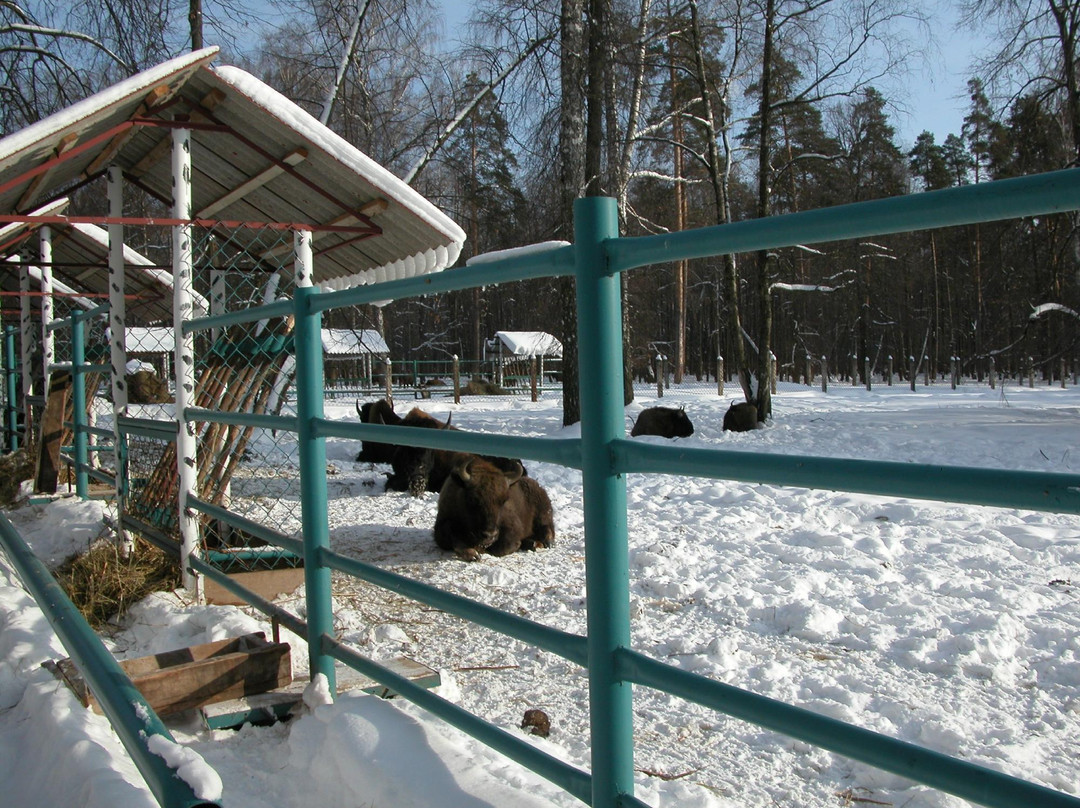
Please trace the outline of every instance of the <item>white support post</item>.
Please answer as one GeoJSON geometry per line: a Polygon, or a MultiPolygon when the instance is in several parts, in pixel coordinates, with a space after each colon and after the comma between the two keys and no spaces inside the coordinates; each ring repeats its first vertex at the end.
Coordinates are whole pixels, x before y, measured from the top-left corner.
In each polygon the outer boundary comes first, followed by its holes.
{"type": "Polygon", "coordinates": [[[46,226],[39,229],[39,252],[41,263],[41,294],[40,308],[41,318],[41,334],[42,370],[44,383],[43,395],[48,395],[48,388],[52,365],[55,364],[55,334],[47,328],[54,318],[53,277],[51,229],[46,226]]]}
{"type": "Polygon", "coordinates": [[[23,443],[19,444],[25,448],[32,440],[33,419],[29,398],[32,392],[33,375],[32,370],[32,355],[35,342],[33,331],[31,298],[30,267],[23,255],[19,275],[21,297],[20,306],[21,387],[22,403],[25,430],[23,443]]]}
{"type": "MultiPolygon", "coordinates": [[[[125,557],[135,548],[133,542],[123,528],[124,484],[127,475],[124,465],[123,441],[117,421],[128,414],[128,393],[126,379],[127,352],[126,347],[126,317],[124,247],[124,226],[118,223],[110,223],[107,227],[108,239],[109,337],[113,427],[113,450],[115,477],[115,497],[117,505],[117,540],[125,557]]],[[[107,173],[107,190],[110,218],[121,219],[124,213],[122,168],[110,166],[107,173]]]]}
{"type": "MultiPolygon", "coordinates": [[[[186,419],[185,410],[194,404],[195,378],[194,335],[182,333],[182,322],[193,315],[193,259],[192,228],[190,224],[173,225],[174,330],[175,338],[175,406],[178,425],[176,448],[178,472],[178,517],[181,536],[181,564],[184,587],[200,596],[197,578],[191,569],[189,559],[197,551],[199,538],[197,513],[188,506],[188,501],[197,491],[197,440],[194,423],[186,419]]],[[[172,134],[172,158],[174,218],[184,220],[191,219],[191,170],[190,129],[173,129],[172,134]]]]}

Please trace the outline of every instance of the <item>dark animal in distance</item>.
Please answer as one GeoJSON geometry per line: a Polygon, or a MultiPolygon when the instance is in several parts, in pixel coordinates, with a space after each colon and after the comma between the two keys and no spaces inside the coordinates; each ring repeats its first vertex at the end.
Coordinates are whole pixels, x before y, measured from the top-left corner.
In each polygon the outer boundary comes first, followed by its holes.
{"type": "Polygon", "coordinates": [[[731,404],[723,419],[723,431],[730,431],[741,432],[754,430],[760,428],[756,404],[745,402],[736,402],[731,404]]]}
{"type": "Polygon", "coordinates": [[[460,558],[470,561],[477,560],[481,552],[502,556],[520,550],[530,550],[551,546],[554,540],[553,511],[547,492],[534,480],[526,476],[519,463],[514,470],[504,470],[477,456],[461,453],[455,459],[452,470],[440,493],[433,537],[440,548],[455,552],[460,558]]]}
{"type": "Polygon", "coordinates": [[[693,434],[694,428],[690,419],[682,408],[660,407],[653,407],[642,410],[631,430],[631,437],[642,435],[657,435],[665,438],[688,437],[693,434]]]}
{"type": "MultiPolygon", "coordinates": [[[[356,409],[362,423],[393,425],[398,425],[402,423],[403,419],[395,413],[391,404],[384,398],[361,405],[357,400],[356,409]]],[[[356,458],[356,462],[390,463],[397,447],[392,444],[379,443],[371,441],[363,441],[361,450],[356,458]]]]}

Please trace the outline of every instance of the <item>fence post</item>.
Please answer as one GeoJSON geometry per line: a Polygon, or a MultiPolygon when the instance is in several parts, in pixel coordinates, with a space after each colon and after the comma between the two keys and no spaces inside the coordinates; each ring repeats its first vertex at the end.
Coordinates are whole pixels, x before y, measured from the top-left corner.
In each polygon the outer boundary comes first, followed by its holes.
{"type": "Polygon", "coordinates": [[[1066,382],[1067,370],[1066,361],[1063,357],[1060,361],[1060,383],[1062,389],[1066,389],[1067,384],[1066,382]]]}
{"type": "Polygon", "coordinates": [[[1028,356],[1028,374],[1029,388],[1034,388],[1034,361],[1032,356],[1028,356]]]}
{"type": "MultiPolygon", "coordinates": [[[[337,693],[333,658],[323,651],[322,636],[333,636],[333,621],[330,570],[320,562],[320,553],[329,547],[329,531],[327,509],[325,438],[316,436],[315,421],[323,419],[323,361],[321,337],[321,313],[311,312],[310,299],[319,292],[312,285],[295,289],[295,327],[297,435],[301,493],[301,515],[304,546],[304,569],[309,666],[311,677],[321,673],[327,676],[331,697],[337,693]]],[[[311,265],[311,232],[295,231],[296,262],[311,265]]]]}
{"type": "Polygon", "coordinates": [[[632,689],[630,683],[620,679],[615,666],[619,650],[630,646],[628,550],[625,475],[615,472],[611,459],[612,442],[625,436],[621,386],[614,384],[621,374],[622,350],[620,283],[617,275],[607,274],[603,242],[618,237],[616,201],[605,197],[588,197],[575,200],[575,236],[576,294],[578,311],[590,313],[577,319],[581,377],[599,382],[581,385],[582,436],[581,440],[586,559],[587,635],[592,763],[592,807],[615,808],[622,796],[634,794],[632,689]]]}
{"type": "Polygon", "coordinates": [[[996,388],[996,368],[994,360],[992,356],[989,360],[988,377],[989,375],[989,385],[992,390],[996,388]]]}
{"type": "Polygon", "coordinates": [[[530,363],[530,374],[531,396],[531,401],[535,403],[538,399],[537,368],[537,357],[532,355],[530,363]]]}
{"type": "Polygon", "coordinates": [[[853,354],[851,356],[851,382],[853,387],[858,386],[858,364],[857,355],[853,354]]]}
{"type": "MultiPolygon", "coordinates": [[[[200,530],[198,515],[188,504],[188,499],[197,492],[198,452],[195,423],[186,417],[185,410],[195,404],[195,355],[193,334],[183,332],[182,324],[193,315],[193,278],[194,256],[191,223],[173,225],[172,231],[173,251],[173,324],[175,339],[175,409],[178,425],[176,445],[178,484],[177,504],[181,541],[180,551],[183,586],[198,595],[198,580],[190,566],[189,559],[197,550],[200,530]]],[[[173,217],[190,223],[192,202],[190,129],[173,129],[172,139],[173,217]]]]}
{"type": "Polygon", "coordinates": [[[664,393],[664,359],[662,355],[658,353],[655,360],[657,387],[657,397],[663,397],[664,393]]]}
{"type": "Polygon", "coordinates": [[[716,367],[717,389],[718,396],[721,397],[724,395],[724,360],[721,354],[716,357],[716,367]]]}
{"type": "Polygon", "coordinates": [[[914,356],[909,356],[909,383],[911,392],[915,392],[916,388],[917,368],[914,356]]]}
{"type": "Polygon", "coordinates": [[[871,391],[872,384],[871,375],[871,365],[869,357],[864,357],[863,363],[864,371],[864,377],[865,387],[867,391],[871,391]]]}
{"type": "MultiPolygon", "coordinates": [[[[15,328],[9,326],[4,328],[4,376],[6,397],[4,418],[5,443],[10,453],[19,450],[18,429],[18,415],[16,407],[16,400],[18,384],[17,379],[15,341],[15,328]]],[[[29,372],[29,368],[25,368],[23,372],[29,372]]]]}
{"type": "Polygon", "coordinates": [[[76,487],[76,494],[81,500],[89,497],[87,468],[88,452],[86,425],[85,348],[85,328],[82,318],[74,313],[71,317],[72,361],[72,428],[74,443],[74,468],[76,487]]]}
{"type": "Polygon", "coordinates": [[[393,368],[393,362],[388,356],[384,363],[385,375],[384,379],[385,385],[385,397],[388,403],[393,407],[393,382],[392,378],[393,368]]]}
{"type": "Polygon", "coordinates": [[[458,355],[454,354],[452,358],[453,362],[452,369],[453,382],[454,400],[455,404],[460,404],[460,364],[458,355]]]}
{"type": "Polygon", "coordinates": [[[892,355],[887,356],[888,368],[888,373],[887,386],[893,386],[894,361],[892,355]]]}
{"type": "Polygon", "coordinates": [[[924,386],[929,386],[930,380],[930,365],[928,356],[924,355],[923,359],[924,367],[924,386]]]}
{"type": "Polygon", "coordinates": [[[823,393],[828,393],[828,379],[829,375],[828,368],[828,361],[826,355],[821,355],[821,388],[823,393]]]}
{"type": "Polygon", "coordinates": [[[808,352],[805,356],[805,375],[806,385],[810,388],[813,384],[813,373],[811,356],[808,352]]]}
{"type": "Polygon", "coordinates": [[[777,360],[775,354],[770,351],[769,360],[769,380],[770,392],[775,395],[777,391],[777,360]]]}

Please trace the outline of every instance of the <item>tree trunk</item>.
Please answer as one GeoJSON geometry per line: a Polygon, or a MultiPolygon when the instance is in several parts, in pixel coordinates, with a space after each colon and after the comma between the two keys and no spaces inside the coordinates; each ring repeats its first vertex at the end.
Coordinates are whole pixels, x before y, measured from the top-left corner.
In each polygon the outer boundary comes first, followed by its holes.
{"type": "MultiPolygon", "coordinates": [[[[770,214],[771,170],[770,159],[770,131],[772,120],[772,84],[773,40],[775,16],[775,0],[766,0],[765,23],[759,116],[760,138],[758,157],[758,218],[767,218],[770,214]]],[[[768,251],[762,250],[757,253],[758,285],[759,327],[756,400],[759,420],[763,421],[771,417],[771,390],[770,385],[771,355],[772,305],[770,285],[771,267],[771,257],[768,251]]]]}

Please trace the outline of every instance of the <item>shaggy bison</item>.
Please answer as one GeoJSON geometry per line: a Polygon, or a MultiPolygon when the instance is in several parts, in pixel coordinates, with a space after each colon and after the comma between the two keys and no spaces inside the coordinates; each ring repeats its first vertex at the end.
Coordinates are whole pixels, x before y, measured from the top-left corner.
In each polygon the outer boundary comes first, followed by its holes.
{"type": "Polygon", "coordinates": [[[433,537],[440,548],[454,552],[465,561],[477,560],[481,552],[502,556],[520,550],[530,550],[551,545],[554,539],[553,512],[548,495],[536,481],[526,476],[520,463],[512,470],[503,470],[483,458],[462,453],[455,458],[452,470],[440,493],[433,537]]]}
{"type": "MultiPolygon", "coordinates": [[[[362,423],[393,425],[398,425],[402,423],[403,419],[395,413],[391,404],[386,399],[381,399],[366,403],[361,406],[358,400],[356,404],[356,409],[362,423]]],[[[356,458],[356,462],[388,463],[392,462],[393,454],[397,447],[392,444],[378,443],[370,441],[363,441],[361,450],[356,458]]]]}
{"type": "MultiPolygon", "coordinates": [[[[391,459],[392,472],[387,480],[387,490],[408,491],[412,496],[419,497],[426,491],[439,493],[450,474],[458,453],[452,451],[400,445],[395,447],[391,459]]],[[[436,429],[457,429],[450,425],[451,415],[444,423],[418,408],[413,408],[401,421],[402,426],[436,429]]],[[[520,470],[527,475],[519,460],[501,457],[481,456],[501,470],[510,471],[520,470]]]]}
{"type": "Polygon", "coordinates": [[[731,404],[723,419],[723,431],[730,431],[741,432],[754,430],[760,427],[757,408],[755,404],[744,402],[739,402],[731,404]]]}
{"type": "Polygon", "coordinates": [[[642,411],[633,426],[631,436],[635,437],[641,435],[658,435],[665,438],[687,437],[693,434],[694,428],[689,418],[683,409],[679,408],[659,407],[651,407],[642,411]]]}

